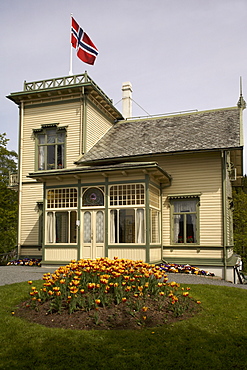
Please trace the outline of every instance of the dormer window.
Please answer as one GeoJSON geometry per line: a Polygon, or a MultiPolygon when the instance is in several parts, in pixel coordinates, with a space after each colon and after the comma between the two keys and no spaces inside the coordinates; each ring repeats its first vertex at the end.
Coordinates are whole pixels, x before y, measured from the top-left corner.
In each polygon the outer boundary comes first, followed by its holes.
{"type": "Polygon", "coordinates": [[[35,130],[36,135],[37,139],[37,163],[38,161],[37,170],[48,170],[61,169],[65,167],[65,148],[66,132],[65,128],[59,128],[53,125],[50,127],[44,127],[43,125],[41,130],[35,130]]]}

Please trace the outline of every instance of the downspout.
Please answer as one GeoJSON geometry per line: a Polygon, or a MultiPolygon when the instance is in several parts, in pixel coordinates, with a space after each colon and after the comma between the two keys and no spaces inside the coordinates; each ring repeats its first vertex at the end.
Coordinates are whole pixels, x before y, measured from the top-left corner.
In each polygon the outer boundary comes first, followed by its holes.
{"type": "Polygon", "coordinates": [[[84,87],[82,87],[82,90],[80,98],[80,124],[79,141],[79,155],[83,154],[83,119],[84,103],[83,99],[84,91],[84,87]]]}
{"type": "Polygon", "coordinates": [[[83,141],[82,150],[82,154],[85,154],[86,152],[86,142],[87,120],[87,99],[85,91],[84,90],[83,101],[83,113],[82,134],[82,143],[83,141]]]}
{"type": "Polygon", "coordinates": [[[47,206],[46,193],[46,182],[44,182],[43,187],[43,235],[42,240],[43,238],[42,249],[42,263],[45,262],[45,254],[46,236],[46,230],[45,232],[46,222],[47,222],[46,219],[47,215],[46,210],[47,206]]]}
{"type": "Polygon", "coordinates": [[[82,255],[80,245],[81,247],[81,181],[82,180],[78,179],[77,190],[78,188],[78,196],[77,213],[77,219],[76,223],[77,233],[77,258],[79,261],[82,257],[83,259],[82,255]]]}
{"type": "Polygon", "coordinates": [[[160,225],[160,231],[158,231],[162,234],[160,234],[161,250],[161,262],[163,259],[163,216],[162,218],[163,212],[163,198],[162,200],[163,192],[162,185],[160,182],[160,216],[159,214],[160,220],[159,219],[160,225]]]}
{"type": "Polygon", "coordinates": [[[19,186],[18,191],[18,223],[17,236],[17,240],[18,258],[19,258],[21,250],[21,215],[22,195],[22,160],[23,140],[23,124],[24,108],[24,104],[22,100],[20,107],[19,105],[20,112],[19,110],[19,135],[18,164],[18,182],[19,186]]]}
{"type": "MultiPolygon", "coordinates": [[[[87,137],[86,139],[87,133],[87,98],[86,93],[84,87],[83,90],[83,114],[82,131],[82,154],[84,154],[86,153],[86,149],[87,137]]],[[[84,76],[85,80],[83,81],[87,82],[88,81],[88,77],[87,72],[86,70],[84,76]]]]}
{"type": "Polygon", "coordinates": [[[105,247],[104,256],[107,257],[108,257],[109,247],[109,238],[108,225],[109,225],[108,202],[109,186],[108,177],[105,177],[105,213],[105,247]]]}
{"type": "Polygon", "coordinates": [[[226,153],[225,151],[221,151],[222,165],[222,202],[223,222],[223,254],[224,274],[224,280],[226,280],[227,276],[227,257],[226,253],[227,233],[227,219],[226,214],[227,210],[226,203],[226,153]]]}
{"type": "Polygon", "coordinates": [[[149,263],[150,261],[150,217],[149,198],[149,175],[146,174],[145,177],[145,190],[146,194],[145,199],[146,223],[146,236],[145,234],[146,240],[146,261],[144,262],[149,263]]]}

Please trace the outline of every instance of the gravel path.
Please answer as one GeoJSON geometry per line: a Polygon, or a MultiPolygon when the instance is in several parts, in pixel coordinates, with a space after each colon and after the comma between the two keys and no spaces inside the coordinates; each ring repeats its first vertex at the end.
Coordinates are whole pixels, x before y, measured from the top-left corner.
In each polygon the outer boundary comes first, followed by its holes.
{"type": "MultiPolygon", "coordinates": [[[[0,266],[0,286],[7,285],[20,282],[24,282],[30,280],[37,280],[42,279],[43,275],[44,274],[49,272],[52,273],[54,272],[56,268],[51,268],[23,266],[0,266]]],[[[192,284],[200,284],[217,285],[224,286],[235,287],[243,289],[247,289],[247,284],[244,285],[240,284],[235,284],[227,282],[218,278],[205,277],[193,275],[182,274],[168,273],[168,281],[176,281],[177,283],[192,284]]]]}

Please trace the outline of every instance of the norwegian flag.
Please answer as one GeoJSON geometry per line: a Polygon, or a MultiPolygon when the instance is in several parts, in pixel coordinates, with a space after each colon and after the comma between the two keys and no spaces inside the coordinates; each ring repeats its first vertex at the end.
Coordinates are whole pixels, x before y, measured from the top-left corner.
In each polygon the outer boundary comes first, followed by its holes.
{"type": "Polygon", "coordinates": [[[72,17],[71,38],[71,43],[73,47],[77,49],[77,56],[84,62],[88,64],[93,65],[98,54],[98,50],[97,48],[89,37],[72,17]]]}

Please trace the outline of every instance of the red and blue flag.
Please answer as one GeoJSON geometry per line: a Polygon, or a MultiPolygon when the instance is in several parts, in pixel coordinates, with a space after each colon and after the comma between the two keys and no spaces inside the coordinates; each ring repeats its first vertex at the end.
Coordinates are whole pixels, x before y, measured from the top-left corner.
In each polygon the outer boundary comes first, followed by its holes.
{"type": "Polygon", "coordinates": [[[97,48],[89,37],[72,17],[71,38],[71,43],[73,47],[77,49],[77,56],[84,62],[88,64],[93,65],[98,54],[98,50],[97,48]]]}

